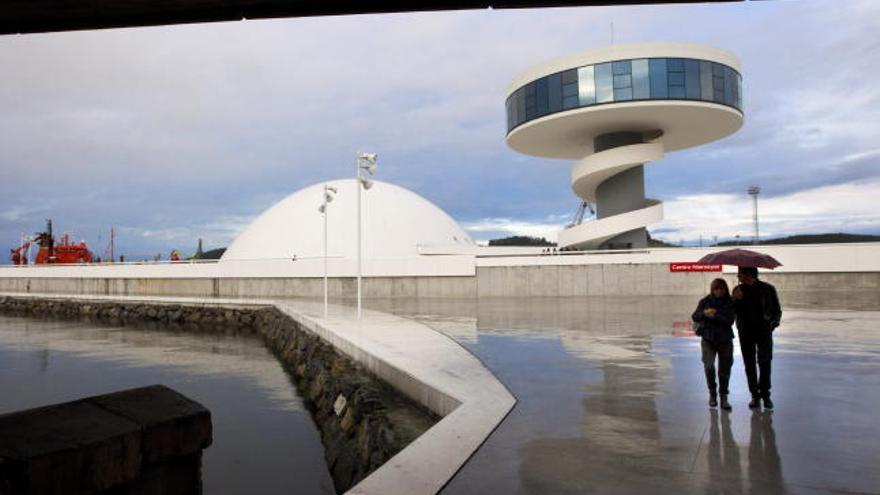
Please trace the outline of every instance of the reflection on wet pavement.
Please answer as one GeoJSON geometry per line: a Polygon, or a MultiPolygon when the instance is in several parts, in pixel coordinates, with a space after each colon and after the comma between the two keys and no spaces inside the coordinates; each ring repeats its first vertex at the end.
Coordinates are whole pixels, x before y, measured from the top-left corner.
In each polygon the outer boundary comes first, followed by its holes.
{"type": "Polygon", "coordinates": [[[751,411],[746,407],[749,397],[740,358],[736,354],[731,385],[732,413],[708,409],[698,341],[686,328],[696,300],[678,297],[543,298],[454,301],[446,300],[374,300],[371,306],[415,318],[457,339],[482,359],[516,395],[520,404],[446,489],[444,493],[826,493],[830,491],[880,493],[880,426],[873,413],[880,404],[880,304],[875,296],[859,296],[850,301],[841,293],[781,294],[786,309],[782,325],[775,335],[774,386],[775,412],[751,411]]]}

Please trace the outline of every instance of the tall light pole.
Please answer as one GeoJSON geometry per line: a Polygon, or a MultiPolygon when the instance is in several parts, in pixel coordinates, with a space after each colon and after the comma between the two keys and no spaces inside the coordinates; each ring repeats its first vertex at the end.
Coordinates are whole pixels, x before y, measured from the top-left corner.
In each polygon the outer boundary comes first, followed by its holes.
{"type": "Polygon", "coordinates": [[[362,314],[362,195],[361,190],[369,190],[374,183],[362,175],[365,170],[371,177],[375,173],[377,166],[377,153],[358,153],[356,159],[356,176],[357,198],[357,239],[357,318],[361,320],[362,314]]]}
{"type": "Polygon", "coordinates": [[[335,187],[324,184],[323,201],[321,205],[318,209],[323,216],[324,229],[323,232],[323,257],[324,279],[324,317],[327,318],[328,314],[328,294],[329,296],[328,284],[328,205],[334,198],[337,191],[335,187]]]}
{"type": "Polygon", "coordinates": [[[754,233],[753,244],[756,245],[759,243],[759,231],[758,208],[758,196],[761,190],[759,186],[755,185],[750,187],[747,192],[752,197],[753,201],[753,213],[754,233]]]}

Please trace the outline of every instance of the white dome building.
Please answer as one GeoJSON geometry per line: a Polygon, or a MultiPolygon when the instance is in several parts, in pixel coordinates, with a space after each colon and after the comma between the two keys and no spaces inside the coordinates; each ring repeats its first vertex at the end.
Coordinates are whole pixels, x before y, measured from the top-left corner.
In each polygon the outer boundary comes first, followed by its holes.
{"type": "MultiPolygon", "coordinates": [[[[323,182],[307,187],[288,196],[264,212],[228,247],[221,260],[292,259],[323,258],[323,215],[319,212],[325,183],[338,189],[335,199],[328,205],[328,257],[354,259],[357,254],[357,181],[352,179],[323,182]]],[[[381,259],[410,258],[419,256],[418,246],[475,246],[474,242],[454,220],[437,206],[414,192],[389,183],[374,181],[373,187],[362,191],[363,235],[363,259],[381,259]]]]}

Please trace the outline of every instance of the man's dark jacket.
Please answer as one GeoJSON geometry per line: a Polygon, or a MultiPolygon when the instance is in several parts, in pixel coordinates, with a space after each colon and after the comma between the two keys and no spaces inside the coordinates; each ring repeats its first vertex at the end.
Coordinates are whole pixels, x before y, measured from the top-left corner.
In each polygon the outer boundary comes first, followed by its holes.
{"type": "Polygon", "coordinates": [[[756,279],[752,285],[742,284],[737,286],[744,296],[739,300],[735,300],[736,318],[736,324],[741,336],[745,333],[750,334],[772,332],[780,323],[782,313],[776,290],[771,284],[756,279]]]}
{"type": "Polygon", "coordinates": [[[700,325],[697,332],[703,339],[713,344],[718,345],[733,341],[734,336],[732,328],[735,316],[735,312],[733,302],[730,297],[722,298],[717,298],[710,294],[701,299],[696,309],[691,318],[700,325]],[[714,317],[709,317],[704,314],[704,310],[713,308],[717,311],[714,317]]]}

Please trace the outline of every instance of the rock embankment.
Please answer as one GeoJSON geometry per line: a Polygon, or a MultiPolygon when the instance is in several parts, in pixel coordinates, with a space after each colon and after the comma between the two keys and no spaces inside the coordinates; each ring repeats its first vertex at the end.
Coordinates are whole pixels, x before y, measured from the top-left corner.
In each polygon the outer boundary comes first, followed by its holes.
{"type": "Polygon", "coordinates": [[[214,306],[106,301],[80,301],[57,298],[0,297],[0,313],[46,318],[83,319],[104,324],[120,325],[149,324],[163,328],[203,332],[238,333],[260,335],[288,372],[309,409],[321,433],[326,459],[337,490],[343,493],[380,466],[432,425],[438,418],[392,389],[361,366],[291,318],[273,307],[237,306],[214,306]]]}

